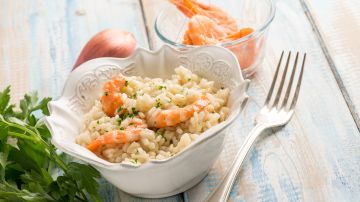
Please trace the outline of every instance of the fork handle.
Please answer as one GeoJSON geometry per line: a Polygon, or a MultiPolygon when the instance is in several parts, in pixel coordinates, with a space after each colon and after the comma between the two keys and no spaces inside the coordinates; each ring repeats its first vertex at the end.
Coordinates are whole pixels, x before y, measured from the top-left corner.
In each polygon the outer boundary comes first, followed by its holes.
{"type": "Polygon", "coordinates": [[[240,149],[236,155],[233,163],[223,181],[217,188],[208,201],[213,202],[224,202],[228,199],[232,186],[237,178],[237,176],[244,161],[246,157],[256,140],[259,135],[267,128],[265,125],[261,124],[256,124],[254,128],[249,133],[240,149]]]}

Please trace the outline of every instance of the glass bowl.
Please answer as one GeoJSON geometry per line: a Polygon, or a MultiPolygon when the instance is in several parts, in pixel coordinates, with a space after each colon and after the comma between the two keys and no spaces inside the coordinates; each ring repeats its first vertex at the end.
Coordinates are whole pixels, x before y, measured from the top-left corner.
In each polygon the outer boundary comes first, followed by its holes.
{"type": "MultiPolygon", "coordinates": [[[[248,77],[256,71],[256,67],[262,62],[264,55],[264,49],[268,31],[275,14],[275,7],[272,0],[231,0],[227,1],[213,0],[212,3],[222,8],[229,8],[225,10],[238,21],[237,22],[239,28],[250,27],[254,29],[252,33],[236,40],[215,44],[229,49],[235,54],[239,62],[240,67],[245,77],[248,77]]],[[[184,34],[187,28],[188,18],[174,6],[170,6],[158,14],[155,23],[155,30],[158,37],[165,43],[179,49],[184,50],[196,47],[196,45],[187,45],[182,43],[184,34]]]]}

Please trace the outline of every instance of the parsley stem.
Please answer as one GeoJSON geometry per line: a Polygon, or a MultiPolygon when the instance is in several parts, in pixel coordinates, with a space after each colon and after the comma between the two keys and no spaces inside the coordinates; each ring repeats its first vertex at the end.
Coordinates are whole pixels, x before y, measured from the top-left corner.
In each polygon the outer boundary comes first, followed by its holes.
{"type": "Polygon", "coordinates": [[[77,198],[79,201],[83,201],[86,202],[86,200],[87,199],[83,192],[81,192],[83,196],[82,196],[83,198],[80,198],[79,196],[76,195],[75,198],[77,198]],[[84,198],[84,199],[83,199],[84,198]]]}
{"type": "MultiPolygon", "coordinates": [[[[66,165],[63,161],[55,152],[48,143],[41,138],[40,135],[33,131],[23,126],[17,125],[18,124],[13,124],[9,122],[6,123],[9,125],[9,126],[17,128],[24,131],[25,132],[29,133],[29,134],[34,137],[27,136],[19,133],[9,131],[8,134],[15,137],[26,139],[37,142],[38,141],[39,141],[45,145],[48,149],[47,151],[48,155],[49,158],[54,160],[60,167],[65,173],[66,173],[68,169],[66,165]]],[[[1,177],[2,181],[5,181],[5,168],[1,170],[1,177]]],[[[87,198],[84,192],[81,190],[80,192],[85,202],[87,198]]],[[[6,153],[6,157],[7,159],[7,155],[6,153]]],[[[5,156],[5,151],[4,154],[5,156]]]]}
{"type": "MultiPolygon", "coordinates": [[[[87,198],[84,192],[82,191],[80,191],[81,194],[83,199],[85,199],[81,201],[87,201],[87,198]]],[[[80,190],[80,189],[79,188],[79,190],[80,190]]]]}
{"type": "MultiPolygon", "coordinates": [[[[26,132],[33,136],[34,138],[42,140],[43,139],[38,137],[40,136],[33,131],[24,126],[23,126],[9,122],[6,122],[6,124],[7,124],[11,127],[13,127],[24,131],[25,132],[26,132]]],[[[45,141],[41,141],[44,143],[48,146],[48,145],[45,141]]]]}
{"type": "Polygon", "coordinates": [[[6,181],[3,182],[4,184],[7,188],[12,190],[16,192],[19,192],[19,190],[10,184],[6,181]]]}
{"type": "Polygon", "coordinates": [[[32,141],[36,143],[37,141],[33,138],[29,136],[23,134],[10,131],[8,133],[9,135],[17,138],[24,139],[32,141]]]}
{"type": "Polygon", "coordinates": [[[4,150],[3,153],[1,161],[1,165],[2,167],[0,175],[1,179],[2,182],[6,182],[5,179],[5,172],[7,161],[8,156],[9,152],[9,145],[5,144],[3,150],[4,150]]]}
{"type": "Polygon", "coordinates": [[[9,126],[23,130],[23,131],[28,133],[35,138],[36,138],[36,140],[41,142],[42,143],[48,148],[47,152],[46,152],[50,159],[53,159],[65,172],[67,171],[67,167],[66,165],[58,156],[47,142],[42,139],[41,136],[32,130],[24,126],[19,125],[11,123],[12,122],[6,122],[9,126]]]}

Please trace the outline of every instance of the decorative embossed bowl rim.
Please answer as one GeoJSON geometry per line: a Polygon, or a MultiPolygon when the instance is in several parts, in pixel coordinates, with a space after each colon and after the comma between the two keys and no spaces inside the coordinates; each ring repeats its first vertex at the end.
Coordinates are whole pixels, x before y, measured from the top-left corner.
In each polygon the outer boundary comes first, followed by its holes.
{"type": "Polygon", "coordinates": [[[89,61],[80,66],[70,74],[65,84],[62,95],[58,100],[49,102],[50,116],[45,121],[52,134],[52,143],[59,149],[72,156],[96,166],[111,170],[117,170],[129,168],[144,169],[171,161],[182,155],[192,152],[193,148],[200,144],[203,144],[235,120],[247,98],[246,92],[249,82],[243,79],[236,57],[229,51],[224,48],[216,46],[204,46],[186,51],[175,50],[166,44],[157,51],[150,51],[142,48],[138,48],[133,55],[127,58],[100,58],[89,61]],[[98,99],[101,92],[102,83],[116,74],[121,73],[127,76],[131,75],[153,77],[164,77],[168,78],[173,73],[173,69],[180,65],[183,65],[201,76],[231,89],[228,104],[231,110],[230,114],[225,121],[207,130],[186,148],[172,157],[164,160],[151,160],[141,166],[128,163],[112,163],[100,158],[85,148],[75,143],[75,138],[79,133],[82,122],[82,117],[92,106],[95,99],[98,99]],[[172,64],[170,69],[165,64],[172,64]]]}

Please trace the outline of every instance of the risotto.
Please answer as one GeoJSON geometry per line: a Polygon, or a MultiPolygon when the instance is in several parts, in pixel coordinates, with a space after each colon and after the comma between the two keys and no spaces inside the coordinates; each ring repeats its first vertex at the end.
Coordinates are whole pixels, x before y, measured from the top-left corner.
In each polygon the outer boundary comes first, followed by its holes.
{"type": "Polygon", "coordinates": [[[137,76],[127,76],[119,75],[103,85],[103,94],[95,102],[91,110],[84,115],[83,122],[83,127],[76,139],[77,143],[89,149],[102,158],[110,162],[127,162],[135,164],[141,164],[153,159],[161,160],[169,158],[183,150],[203,132],[226,119],[230,109],[226,106],[229,93],[229,88],[217,87],[213,81],[209,81],[181,66],[175,69],[175,73],[170,79],[152,78],[144,78],[137,76]]]}

